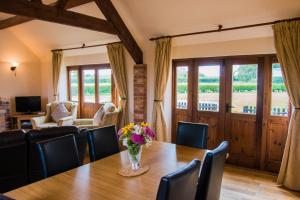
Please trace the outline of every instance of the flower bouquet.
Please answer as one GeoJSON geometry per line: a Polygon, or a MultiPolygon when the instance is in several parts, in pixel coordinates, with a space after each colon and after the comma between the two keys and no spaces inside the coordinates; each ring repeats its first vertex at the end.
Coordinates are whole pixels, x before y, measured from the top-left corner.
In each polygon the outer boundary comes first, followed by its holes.
{"type": "Polygon", "coordinates": [[[119,130],[118,134],[120,141],[122,141],[123,145],[127,147],[128,148],[128,152],[131,165],[131,169],[135,171],[139,169],[140,167],[140,163],[142,150],[142,146],[144,145],[148,146],[151,145],[152,141],[155,137],[155,134],[151,129],[148,123],[144,122],[140,123],[131,123],[127,125],[119,130]]]}

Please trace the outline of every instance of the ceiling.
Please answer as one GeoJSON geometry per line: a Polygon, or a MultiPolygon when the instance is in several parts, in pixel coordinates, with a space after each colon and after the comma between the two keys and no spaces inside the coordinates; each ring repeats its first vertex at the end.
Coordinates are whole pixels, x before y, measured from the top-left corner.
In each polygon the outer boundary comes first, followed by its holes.
{"type": "MultiPolygon", "coordinates": [[[[111,0],[127,25],[131,20],[134,25],[134,29],[129,25],[130,31],[139,32],[145,41],[152,37],[208,30],[217,28],[218,24],[222,24],[224,28],[271,21],[293,17],[300,16],[300,0],[227,0],[225,1],[215,0],[133,0],[111,0]]],[[[82,43],[91,44],[118,41],[117,36],[56,24],[35,20],[7,29],[7,30],[14,34],[36,54],[40,57],[49,52],[49,49],[75,46],[82,45],[82,43]]],[[[210,34],[178,38],[174,40],[174,45],[182,45],[213,42],[245,39],[259,37],[267,37],[272,36],[272,31],[270,26],[239,30],[210,34]]],[[[90,3],[71,9],[74,11],[104,19],[104,17],[99,10],[95,3],[90,3]]],[[[4,14],[0,14],[0,20],[9,17],[4,14]]],[[[47,0],[43,3],[51,3],[56,0],[47,0]]]]}

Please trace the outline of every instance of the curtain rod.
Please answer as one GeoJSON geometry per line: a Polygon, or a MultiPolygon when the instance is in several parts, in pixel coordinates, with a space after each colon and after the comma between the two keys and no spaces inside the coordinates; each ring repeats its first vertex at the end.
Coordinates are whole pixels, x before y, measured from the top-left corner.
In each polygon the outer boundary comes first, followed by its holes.
{"type": "Polygon", "coordinates": [[[248,28],[255,27],[270,25],[280,22],[287,21],[295,21],[300,20],[300,17],[295,17],[297,18],[293,18],[284,20],[280,20],[269,22],[255,24],[240,26],[233,27],[227,28],[223,28],[223,26],[221,25],[218,26],[218,29],[211,30],[205,31],[195,32],[180,34],[165,36],[150,38],[150,41],[154,41],[163,38],[171,38],[187,36],[203,34],[219,32],[233,30],[248,28]]]}
{"type": "Polygon", "coordinates": [[[55,49],[51,50],[52,52],[59,51],[64,51],[73,50],[82,49],[96,47],[106,46],[112,44],[121,43],[121,41],[117,42],[115,42],[102,44],[92,45],[87,46],[84,44],[80,47],[67,48],[61,49],[55,49]]]}

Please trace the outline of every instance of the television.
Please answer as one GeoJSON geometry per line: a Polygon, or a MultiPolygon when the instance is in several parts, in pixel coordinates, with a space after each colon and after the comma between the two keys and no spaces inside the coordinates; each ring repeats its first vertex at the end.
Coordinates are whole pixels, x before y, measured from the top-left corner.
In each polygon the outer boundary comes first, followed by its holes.
{"type": "Polygon", "coordinates": [[[39,96],[22,96],[18,97],[15,97],[16,112],[25,113],[32,113],[41,111],[41,97],[39,96]]]}

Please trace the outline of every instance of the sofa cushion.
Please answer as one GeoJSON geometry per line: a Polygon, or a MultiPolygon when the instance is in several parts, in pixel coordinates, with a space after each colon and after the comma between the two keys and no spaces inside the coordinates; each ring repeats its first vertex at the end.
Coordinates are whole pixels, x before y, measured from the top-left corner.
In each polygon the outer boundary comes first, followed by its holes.
{"type": "Polygon", "coordinates": [[[101,122],[103,118],[105,113],[104,108],[104,106],[101,106],[94,116],[93,121],[93,126],[99,126],[99,125],[101,122]]]}
{"type": "Polygon", "coordinates": [[[67,109],[63,103],[59,103],[54,109],[52,113],[51,112],[51,116],[54,122],[55,120],[56,124],[59,120],[65,117],[67,117],[71,114],[70,113],[67,109]]]}

